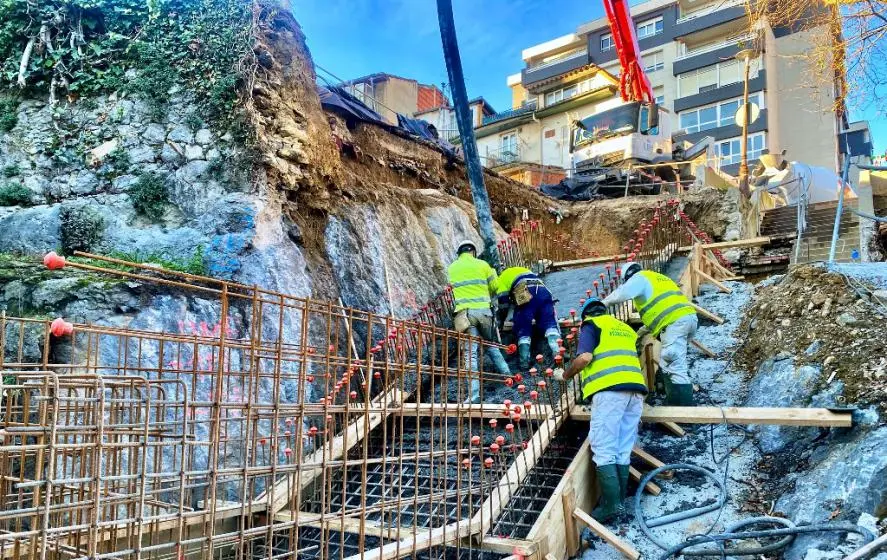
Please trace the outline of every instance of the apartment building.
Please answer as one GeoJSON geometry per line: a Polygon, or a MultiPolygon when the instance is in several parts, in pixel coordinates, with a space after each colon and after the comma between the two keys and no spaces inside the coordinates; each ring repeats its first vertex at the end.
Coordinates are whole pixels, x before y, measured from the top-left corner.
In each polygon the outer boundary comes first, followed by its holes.
{"type": "MultiPolygon", "coordinates": [[[[785,152],[789,159],[832,168],[837,165],[839,134],[848,126],[838,118],[835,109],[835,81],[800,56],[815,42],[828,38],[827,28],[805,31],[789,28],[773,28],[764,24],[750,31],[744,0],[650,0],[631,7],[644,66],[659,104],[670,111],[675,138],[693,142],[707,135],[716,138],[715,152],[722,171],[736,175],[740,156],[741,130],[734,121],[743,93],[744,64],[734,58],[740,50],[753,48],[758,55],[752,59],[749,84],[750,98],[761,110],[758,119],[749,126],[749,156],[751,162],[765,151],[785,152]]],[[[582,96],[585,77],[590,74],[618,77],[621,68],[606,17],[580,25],[576,31],[522,51],[524,69],[506,80],[512,94],[512,113],[520,113],[565,107],[567,101],[582,96]]],[[[495,131],[484,124],[478,129],[479,141],[495,150],[523,142],[509,138],[516,130],[495,131]]],[[[572,115],[564,112],[564,121],[571,122],[570,117],[586,118],[602,105],[572,106],[572,115]]],[[[541,153],[522,149],[515,158],[545,165],[548,161],[541,153]]],[[[562,166],[569,173],[569,159],[561,158],[562,166]]],[[[555,131],[555,136],[568,140],[562,133],[555,131]]],[[[608,106],[613,102],[598,100],[608,106]]]]}

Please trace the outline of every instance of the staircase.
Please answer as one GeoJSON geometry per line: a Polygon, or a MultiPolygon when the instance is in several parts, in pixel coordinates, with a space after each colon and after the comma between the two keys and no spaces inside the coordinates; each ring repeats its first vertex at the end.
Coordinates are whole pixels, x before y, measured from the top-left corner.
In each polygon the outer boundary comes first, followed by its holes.
{"type": "MultiPolygon", "coordinates": [[[[797,263],[824,261],[828,259],[837,205],[837,201],[809,204],[807,211],[807,230],[802,234],[797,263]]],[[[859,226],[858,217],[848,210],[857,206],[856,200],[846,200],[842,214],[835,257],[835,261],[849,261],[854,250],[859,248],[859,226]]],[[[774,237],[789,234],[795,231],[797,226],[797,208],[793,206],[775,208],[766,212],[761,227],[761,235],[774,237]]]]}

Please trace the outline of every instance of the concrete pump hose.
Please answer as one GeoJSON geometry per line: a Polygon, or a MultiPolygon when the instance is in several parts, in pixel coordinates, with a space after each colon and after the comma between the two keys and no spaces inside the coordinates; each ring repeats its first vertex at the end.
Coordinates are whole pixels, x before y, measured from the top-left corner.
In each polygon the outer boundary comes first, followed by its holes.
{"type": "Polygon", "coordinates": [[[666,551],[659,559],[665,560],[689,547],[713,542],[719,547],[683,552],[683,556],[743,556],[767,554],[785,547],[791,543],[797,534],[827,531],[847,532],[860,534],[864,540],[864,545],[873,541],[875,537],[870,531],[857,525],[844,523],[831,523],[812,525],[796,526],[788,519],[772,517],[760,517],[745,519],[727,526],[724,533],[712,535],[700,535],[671,547],[666,546],[653,535],[650,529],[705,514],[722,508],[726,501],[726,490],[722,482],[715,473],[699,466],[682,463],[665,464],[647,473],[640,482],[634,497],[635,517],[643,533],[657,546],[666,551]],[[645,518],[641,506],[641,500],[646,484],[662,471],[687,470],[701,474],[714,482],[718,489],[719,495],[715,503],[663,516],[649,520],[645,518]],[[785,537],[776,542],[754,548],[732,549],[724,548],[723,543],[727,541],[767,537],[785,537]],[[738,531],[744,528],[761,524],[772,525],[782,525],[784,528],[752,531],[738,531]]]}
{"type": "MultiPolygon", "coordinates": [[[[782,536],[794,536],[801,533],[808,533],[830,531],[836,531],[861,534],[866,544],[874,540],[874,536],[869,530],[857,525],[846,523],[827,523],[823,524],[796,526],[778,529],[707,535],[686,541],[667,549],[665,553],[658,558],[662,560],[667,560],[687,547],[713,542],[722,542],[730,540],[755,539],[782,536]]],[[[776,544],[783,543],[785,539],[776,543],[762,547],[742,549],[709,550],[701,553],[708,556],[719,555],[723,557],[732,556],[743,556],[764,554],[773,551],[776,544]]],[[[758,522],[765,519],[771,522],[773,518],[757,518],[758,522]]],[[[685,556],[694,554],[687,552],[685,556]]]]}

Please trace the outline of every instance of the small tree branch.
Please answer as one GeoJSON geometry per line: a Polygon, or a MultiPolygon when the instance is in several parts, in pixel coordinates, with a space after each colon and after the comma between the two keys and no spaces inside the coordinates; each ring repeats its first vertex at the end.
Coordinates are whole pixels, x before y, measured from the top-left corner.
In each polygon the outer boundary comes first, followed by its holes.
{"type": "Polygon", "coordinates": [[[31,37],[28,42],[25,48],[20,61],[17,82],[19,86],[23,88],[27,85],[25,77],[30,59],[32,53],[35,45],[36,39],[35,37],[31,37]]]}

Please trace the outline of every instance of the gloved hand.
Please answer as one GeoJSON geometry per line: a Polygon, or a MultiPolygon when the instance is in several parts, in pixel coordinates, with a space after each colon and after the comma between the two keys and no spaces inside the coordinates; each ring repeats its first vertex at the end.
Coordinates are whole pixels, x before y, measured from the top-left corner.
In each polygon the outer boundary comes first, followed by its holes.
{"type": "Polygon", "coordinates": [[[642,326],[639,330],[638,328],[637,335],[639,340],[643,338],[648,334],[650,333],[650,331],[646,326],[642,326]]]}
{"type": "Polygon", "coordinates": [[[565,381],[564,377],[565,371],[563,368],[559,367],[553,370],[552,378],[555,380],[560,382],[565,381]]]}

